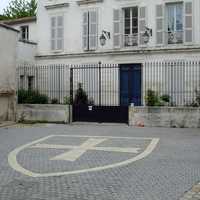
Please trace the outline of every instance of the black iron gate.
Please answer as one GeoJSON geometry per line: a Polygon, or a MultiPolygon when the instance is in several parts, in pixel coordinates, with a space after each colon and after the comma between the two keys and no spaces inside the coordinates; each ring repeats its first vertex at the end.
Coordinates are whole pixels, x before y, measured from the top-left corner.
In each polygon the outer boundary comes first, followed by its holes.
{"type": "Polygon", "coordinates": [[[111,64],[105,64],[97,63],[99,64],[72,66],[70,70],[70,98],[73,105],[73,121],[101,122],[128,123],[128,108],[130,101],[125,104],[121,102],[121,92],[123,92],[120,85],[121,79],[120,75],[121,73],[120,66],[111,64]]]}

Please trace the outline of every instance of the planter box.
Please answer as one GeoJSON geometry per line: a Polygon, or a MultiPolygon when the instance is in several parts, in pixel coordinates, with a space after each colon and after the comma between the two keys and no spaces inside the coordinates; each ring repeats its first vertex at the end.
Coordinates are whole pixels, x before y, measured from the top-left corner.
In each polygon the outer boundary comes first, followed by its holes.
{"type": "Polygon", "coordinates": [[[129,110],[129,125],[137,126],[158,127],[169,127],[188,128],[200,128],[200,108],[188,107],[130,107],[129,110]]]}
{"type": "Polygon", "coordinates": [[[70,106],[68,105],[40,104],[18,104],[17,107],[17,119],[18,121],[33,122],[39,122],[58,123],[69,123],[70,121],[70,106]]]}

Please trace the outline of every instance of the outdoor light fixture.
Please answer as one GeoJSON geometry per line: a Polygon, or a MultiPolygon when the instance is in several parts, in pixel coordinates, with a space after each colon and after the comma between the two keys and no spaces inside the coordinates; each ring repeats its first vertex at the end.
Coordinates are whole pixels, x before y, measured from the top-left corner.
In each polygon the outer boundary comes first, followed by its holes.
{"type": "Polygon", "coordinates": [[[110,32],[105,31],[103,30],[101,35],[99,39],[100,39],[100,43],[102,47],[103,46],[106,44],[106,40],[109,39],[110,39],[110,32]]]}
{"type": "Polygon", "coordinates": [[[143,35],[145,45],[146,44],[149,42],[150,38],[152,35],[152,29],[151,29],[147,27],[145,27],[145,31],[143,35]]]}

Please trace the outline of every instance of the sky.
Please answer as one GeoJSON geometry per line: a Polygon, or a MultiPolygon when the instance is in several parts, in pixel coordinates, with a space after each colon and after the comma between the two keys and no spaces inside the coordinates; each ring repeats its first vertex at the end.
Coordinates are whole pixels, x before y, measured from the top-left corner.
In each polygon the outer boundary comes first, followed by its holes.
{"type": "Polygon", "coordinates": [[[6,6],[7,8],[8,3],[9,5],[10,0],[0,0],[0,14],[4,13],[3,12],[3,10],[6,6]]]}

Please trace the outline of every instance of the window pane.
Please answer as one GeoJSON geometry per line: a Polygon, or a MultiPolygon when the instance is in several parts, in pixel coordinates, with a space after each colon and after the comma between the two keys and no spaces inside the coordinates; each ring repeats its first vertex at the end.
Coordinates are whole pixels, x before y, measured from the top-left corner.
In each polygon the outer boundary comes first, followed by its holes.
{"type": "Polygon", "coordinates": [[[168,21],[168,29],[169,33],[170,31],[174,31],[175,29],[175,10],[174,5],[168,5],[167,9],[168,21]]]}
{"type": "Polygon", "coordinates": [[[138,26],[138,19],[137,18],[133,18],[132,23],[133,26],[136,27],[138,26]]]}
{"type": "Polygon", "coordinates": [[[130,8],[126,8],[125,10],[124,8],[125,18],[130,18],[130,8]]]}
{"type": "Polygon", "coordinates": [[[176,30],[178,31],[183,30],[183,8],[182,4],[177,4],[176,9],[176,30]]]}
{"type": "Polygon", "coordinates": [[[138,8],[137,7],[133,7],[132,10],[132,16],[134,17],[138,17],[138,8]]]}

